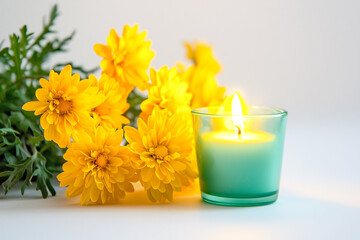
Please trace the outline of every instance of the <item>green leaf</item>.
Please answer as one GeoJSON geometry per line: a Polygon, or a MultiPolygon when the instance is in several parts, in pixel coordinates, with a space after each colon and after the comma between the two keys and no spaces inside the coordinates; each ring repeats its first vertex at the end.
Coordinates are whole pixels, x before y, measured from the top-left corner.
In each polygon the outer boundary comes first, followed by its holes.
{"type": "Polygon", "coordinates": [[[48,189],[54,197],[56,193],[54,189],[51,185],[51,184],[50,180],[53,176],[50,171],[46,168],[45,164],[46,162],[46,158],[40,153],[38,153],[36,157],[38,161],[36,163],[37,168],[34,172],[32,176],[37,176],[37,185],[36,189],[41,191],[43,198],[46,198],[48,195],[48,189]]]}
{"type": "Polygon", "coordinates": [[[18,157],[21,156],[23,160],[24,159],[31,157],[31,156],[29,152],[25,146],[24,145],[21,139],[17,137],[15,137],[15,144],[16,154],[18,157]]]}
{"type": "Polygon", "coordinates": [[[6,181],[3,182],[4,191],[5,195],[21,178],[23,176],[26,169],[29,165],[32,162],[30,158],[28,159],[27,159],[18,164],[12,164],[8,165],[9,167],[13,169],[13,170],[9,176],[6,181]]]}
{"type": "Polygon", "coordinates": [[[29,142],[33,144],[32,145],[36,146],[36,147],[40,145],[44,140],[44,137],[41,135],[36,135],[38,136],[34,136],[29,138],[29,142]]]}
{"type": "Polygon", "coordinates": [[[0,130],[0,134],[3,135],[11,133],[17,134],[21,134],[19,132],[11,128],[1,128],[0,130]]]}
{"type": "Polygon", "coordinates": [[[6,177],[11,175],[12,171],[2,171],[4,172],[0,172],[0,179],[2,177],[6,177]]]}
{"type": "Polygon", "coordinates": [[[17,160],[15,156],[11,153],[9,152],[5,152],[4,156],[5,156],[6,161],[10,164],[15,164],[17,160]]]}
{"type": "Polygon", "coordinates": [[[53,196],[57,195],[56,194],[56,192],[51,183],[49,178],[47,178],[45,182],[48,189],[52,195],[53,196]]]}
{"type": "Polygon", "coordinates": [[[141,112],[140,105],[146,98],[142,96],[136,92],[136,89],[134,89],[129,95],[127,101],[128,102],[130,106],[125,115],[127,118],[131,119],[130,125],[136,127],[136,121],[137,117],[141,112]]]}
{"type": "Polygon", "coordinates": [[[15,145],[15,142],[8,141],[8,139],[7,138],[3,136],[2,138],[2,142],[6,145],[8,146],[12,146],[15,145]]]}

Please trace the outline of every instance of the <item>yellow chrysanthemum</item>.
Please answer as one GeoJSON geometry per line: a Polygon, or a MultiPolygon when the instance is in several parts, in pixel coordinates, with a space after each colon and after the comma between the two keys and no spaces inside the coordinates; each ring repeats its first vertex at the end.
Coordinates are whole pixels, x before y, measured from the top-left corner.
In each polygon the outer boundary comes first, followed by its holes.
{"type": "Polygon", "coordinates": [[[130,122],[127,118],[122,115],[129,109],[129,105],[127,102],[127,96],[126,89],[121,86],[121,84],[114,79],[103,73],[98,82],[94,75],[90,75],[89,79],[93,82],[94,85],[98,87],[99,91],[98,94],[104,96],[102,102],[96,107],[92,110],[92,115],[95,121],[96,126],[99,125],[103,126],[106,129],[116,128],[121,129],[123,124],[129,124],[130,122]]]}
{"type": "Polygon", "coordinates": [[[70,64],[63,68],[60,74],[58,74],[52,70],[49,76],[49,81],[45,79],[40,79],[41,88],[36,91],[36,96],[39,101],[32,101],[24,104],[22,108],[27,111],[35,111],[35,115],[41,115],[40,122],[44,132],[45,139],[49,141],[53,140],[55,142],[62,148],[66,147],[70,141],[70,138],[77,139],[77,133],[85,129],[94,128],[94,122],[90,115],[90,110],[98,105],[101,101],[101,97],[96,95],[98,88],[91,86],[92,82],[88,79],[80,81],[80,77],[79,74],[71,74],[72,69],[70,64]]]}
{"type": "Polygon", "coordinates": [[[191,158],[193,149],[191,131],[187,123],[181,120],[181,113],[172,114],[168,111],[155,108],[145,123],[140,117],[138,120],[138,130],[132,127],[125,126],[125,137],[129,143],[128,147],[136,156],[136,162],[140,173],[139,175],[141,184],[143,185],[148,194],[149,199],[152,201],[172,200],[174,191],[181,191],[181,187],[189,185],[189,180],[193,179],[196,175],[191,168],[191,158]]]}
{"type": "Polygon", "coordinates": [[[154,55],[154,52],[150,50],[151,41],[145,41],[146,36],[146,32],[138,33],[138,25],[131,27],[128,25],[124,25],[122,36],[120,38],[114,29],[110,30],[110,34],[107,38],[107,45],[97,44],[93,47],[96,54],[104,58],[100,65],[103,70],[103,72],[126,84],[128,88],[135,86],[144,91],[148,86],[148,76],[146,72],[154,55]]]}
{"type": "Polygon", "coordinates": [[[80,202],[83,206],[91,203],[106,203],[117,202],[125,197],[125,192],[131,192],[135,191],[131,182],[138,180],[131,162],[131,153],[127,147],[119,145],[123,138],[123,130],[105,130],[100,126],[92,134],[84,133],[80,134],[79,141],[70,144],[68,149],[64,155],[64,159],[68,161],[63,166],[64,171],[57,177],[60,182],[61,187],[68,186],[66,192],[66,197],[75,197],[81,194],[80,202]]]}
{"type": "Polygon", "coordinates": [[[224,94],[227,88],[223,87],[219,87],[213,74],[204,68],[199,68],[195,66],[192,66],[187,69],[188,70],[180,75],[180,76],[183,81],[187,82],[189,87],[189,91],[192,95],[191,104],[191,108],[196,109],[194,108],[213,106],[220,106],[224,100],[224,94]]]}
{"type": "Polygon", "coordinates": [[[215,58],[212,52],[212,47],[209,45],[205,43],[197,42],[191,43],[187,42],[186,41],[185,46],[187,50],[187,58],[193,61],[196,67],[199,68],[204,68],[209,72],[215,75],[216,74],[221,70],[221,66],[215,58]]]}
{"type": "Polygon", "coordinates": [[[191,95],[188,91],[188,87],[187,83],[181,80],[178,75],[176,67],[169,70],[167,66],[163,66],[159,71],[155,71],[155,69],[151,69],[150,76],[152,84],[148,92],[148,99],[144,100],[141,104],[141,111],[142,109],[141,117],[146,121],[147,117],[152,114],[153,108],[166,109],[172,113],[183,112],[190,115],[190,105],[191,95]]]}
{"type": "Polygon", "coordinates": [[[179,71],[178,76],[189,85],[188,90],[192,95],[191,104],[191,108],[205,107],[212,106],[220,106],[224,99],[224,94],[226,89],[223,87],[219,87],[215,79],[215,75],[219,72],[221,68],[220,65],[213,55],[211,46],[200,42],[193,43],[184,43],[187,50],[187,55],[188,59],[192,60],[194,65],[186,69],[185,65],[181,63],[177,65],[179,71]]]}

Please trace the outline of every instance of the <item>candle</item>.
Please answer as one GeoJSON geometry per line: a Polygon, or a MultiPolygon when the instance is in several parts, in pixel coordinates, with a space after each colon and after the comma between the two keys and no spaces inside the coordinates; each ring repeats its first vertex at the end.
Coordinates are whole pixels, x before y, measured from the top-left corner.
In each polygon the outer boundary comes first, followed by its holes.
{"type": "Polygon", "coordinates": [[[239,98],[236,93],[232,99],[231,110],[231,114],[226,114],[224,109],[220,108],[216,111],[213,109],[202,109],[193,111],[195,132],[196,136],[196,146],[201,190],[203,199],[208,202],[222,205],[243,206],[265,205],[273,202],[277,200],[282,157],[286,117],[286,112],[282,110],[276,109],[253,107],[246,108],[249,115],[243,115],[244,104],[240,104],[239,98]],[[209,114],[209,112],[216,112],[216,114],[209,114]]]}

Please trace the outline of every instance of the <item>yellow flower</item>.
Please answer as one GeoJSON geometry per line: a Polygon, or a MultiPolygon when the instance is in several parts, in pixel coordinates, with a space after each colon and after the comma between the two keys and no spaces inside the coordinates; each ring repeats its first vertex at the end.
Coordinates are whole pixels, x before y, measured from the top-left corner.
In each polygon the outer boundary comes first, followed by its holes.
{"type": "Polygon", "coordinates": [[[197,68],[204,68],[209,72],[215,75],[216,74],[221,70],[221,66],[215,58],[212,52],[212,47],[209,45],[205,43],[198,42],[192,43],[187,42],[186,41],[185,46],[187,50],[187,55],[188,59],[192,60],[197,68]]]}
{"type": "Polygon", "coordinates": [[[180,78],[188,84],[188,90],[192,95],[191,104],[191,108],[195,108],[213,106],[220,106],[224,99],[224,94],[226,89],[223,87],[219,87],[216,81],[215,76],[221,69],[220,65],[213,55],[211,46],[204,43],[197,42],[193,43],[185,43],[187,51],[187,58],[193,61],[194,65],[186,69],[185,64],[178,64],[177,67],[179,72],[178,74],[180,78]]]}
{"type": "Polygon", "coordinates": [[[163,66],[159,71],[155,71],[155,69],[151,69],[150,76],[152,84],[148,92],[148,99],[144,100],[141,104],[141,111],[142,109],[141,117],[146,121],[147,117],[152,114],[153,108],[166,109],[172,113],[180,112],[184,112],[185,114],[189,114],[189,118],[191,118],[190,113],[190,106],[191,94],[187,92],[188,88],[187,83],[181,80],[178,75],[176,67],[169,70],[167,66],[163,66]]]}
{"type": "Polygon", "coordinates": [[[111,28],[110,34],[107,38],[107,45],[97,44],[93,47],[96,54],[104,58],[100,65],[103,70],[103,72],[126,84],[128,88],[135,86],[144,91],[148,86],[148,76],[146,72],[154,55],[154,52],[150,50],[151,41],[145,41],[146,36],[146,32],[138,33],[138,24],[131,28],[129,25],[125,25],[123,29],[122,37],[119,37],[115,30],[111,28]]]}
{"type": "Polygon", "coordinates": [[[190,184],[189,180],[195,179],[196,175],[191,168],[193,146],[192,142],[191,129],[186,122],[181,120],[181,113],[172,114],[168,111],[155,108],[145,123],[140,117],[138,120],[138,130],[132,127],[126,126],[124,127],[126,139],[129,143],[128,147],[136,156],[135,160],[140,173],[139,175],[141,184],[143,185],[148,194],[149,199],[154,202],[158,201],[167,200],[171,201],[173,197],[173,191],[181,191],[181,186],[186,186],[190,184]]]}
{"type": "Polygon", "coordinates": [[[90,115],[90,110],[96,106],[101,102],[101,97],[96,95],[98,90],[97,87],[91,87],[91,80],[80,80],[79,74],[71,74],[72,69],[70,64],[63,68],[60,74],[58,74],[52,70],[49,76],[49,82],[45,79],[40,79],[40,84],[42,88],[37,89],[36,94],[38,101],[32,101],[24,104],[22,108],[27,111],[35,111],[35,115],[41,115],[40,122],[44,132],[45,139],[49,141],[53,140],[55,142],[62,148],[66,147],[70,141],[70,138],[77,139],[77,133],[85,129],[94,128],[94,122],[90,115]]]}
{"type": "Polygon", "coordinates": [[[83,206],[89,204],[90,202],[103,204],[106,203],[117,202],[125,197],[125,192],[133,192],[134,190],[132,183],[137,180],[134,169],[131,163],[131,153],[126,146],[120,146],[123,136],[123,130],[119,130],[109,129],[105,131],[103,127],[99,126],[93,133],[89,134],[85,132],[81,133],[79,137],[79,141],[70,144],[68,149],[64,155],[64,159],[67,161],[63,166],[64,171],[57,177],[60,182],[61,187],[68,186],[66,193],[66,197],[74,197],[81,195],[80,202],[83,206]]]}
{"type": "Polygon", "coordinates": [[[129,124],[130,122],[127,118],[122,115],[129,109],[129,105],[127,102],[127,94],[126,89],[121,86],[121,84],[114,79],[103,73],[98,82],[94,75],[90,75],[89,79],[94,82],[92,83],[99,88],[98,94],[104,96],[103,100],[100,105],[96,106],[92,111],[92,115],[95,120],[95,124],[103,126],[106,129],[116,128],[121,129],[123,124],[129,124]]]}
{"type": "Polygon", "coordinates": [[[224,94],[227,88],[223,87],[219,87],[213,74],[204,68],[199,68],[195,66],[192,66],[187,69],[187,71],[183,73],[182,72],[180,76],[182,80],[188,83],[189,87],[189,91],[192,95],[191,104],[191,108],[193,109],[201,107],[216,106],[220,106],[224,100],[224,94]]]}

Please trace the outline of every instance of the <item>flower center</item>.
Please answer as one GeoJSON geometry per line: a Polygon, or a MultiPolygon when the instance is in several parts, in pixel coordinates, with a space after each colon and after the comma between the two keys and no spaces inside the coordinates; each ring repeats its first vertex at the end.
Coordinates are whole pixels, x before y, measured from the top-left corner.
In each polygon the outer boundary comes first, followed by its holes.
{"type": "Polygon", "coordinates": [[[107,166],[108,160],[103,154],[100,154],[96,157],[95,164],[98,166],[102,168],[105,168],[107,166]]]}
{"type": "Polygon", "coordinates": [[[59,110],[60,114],[65,114],[69,112],[71,108],[72,104],[71,101],[69,101],[65,100],[61,98],[58,100],[58,104],[57,109],[59,110]]]}
{"type": "Polygon", "coordinates": [[[166,146],[160,145],[158,146],[154,149],[154,155],[155,155],[157,159],[163,160],[168,154],[168,148],[166,146]]]}
{"type": "Polygon", "coordinates": [[[116,51],[112,54],[114,55],[112,56],[114,61],[116,65],[121,63],[124,59],[124,56],[122,52],[120,51],[116,51]]]}

